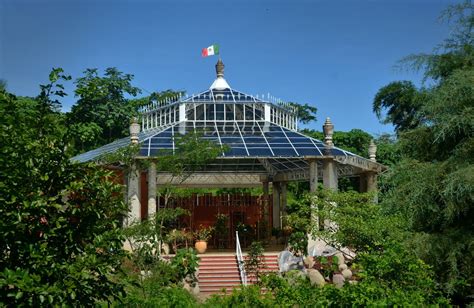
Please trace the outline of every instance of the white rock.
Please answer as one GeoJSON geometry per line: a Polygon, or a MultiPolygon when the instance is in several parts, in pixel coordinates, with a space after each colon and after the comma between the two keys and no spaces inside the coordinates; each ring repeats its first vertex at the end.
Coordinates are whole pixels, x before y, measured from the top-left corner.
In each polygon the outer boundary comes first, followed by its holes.
{"type": "Polygon", "coordinates": [[[340,274],[334,274],[332,280],[334,285],[338,288],[342,288],[344,284],[345,280],[344,276],[340,274]]]}
{"type": "Polygon", "coordinates": [[[191,288],[190,284],[186,283],[184,283],[183,288],[189,292],[192,293],[192,286],[191,288]]]}
{"type": "Polygon", "coordinates": [[[339,252],[336,254],[335,255],[338,259],[338,265],[345,264],[345,259],[343,253],[339,252]]]}
{"type": "Polygon", "coordinates": [[[164,255],[169,255],[170,251],[170,248],[168,244],[166,243],[162,243],[161,245],[161,249],[164,255]]]}
{"type": "Polygon", "coordinates": [[[324,278],[318,270],[314,269],[308,269],[307,273],[308,277],[309,278],[312,285],[316,285],[320,287],[324,286],[325,284],[325,280],[324,278]]]}
{"type": "Polygon", "coordinates": [[[344,269],[342,272],[343,277],[346,279],[350,279],[352,276],[352,271],[348,269],[344,269]]]}
{"type": "Polygon", "coordinates": [[[347,269],[349,267],[347,265],[343,263],[344,264],[339,264],[339,267],[338,267],[341,272],[347,269]]]}
{"type": "Polygon", "coordinates": [[[304,259],[304,263],[308,268],[312,268],[314,265],[315,264],[314,259],[312,256],[308,256],[304,259]]]}
{"type": "Polygon", "coordinates": [[[196,296],[198,296],[200,294],[200,290],[199,285],[195,284],[197,285],[192,289],[192,294],[196,296]]]}

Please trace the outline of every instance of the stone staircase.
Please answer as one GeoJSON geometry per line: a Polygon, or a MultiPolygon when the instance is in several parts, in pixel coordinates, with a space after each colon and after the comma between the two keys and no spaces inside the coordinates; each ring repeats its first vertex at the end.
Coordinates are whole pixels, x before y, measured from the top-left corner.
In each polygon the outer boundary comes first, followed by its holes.
{"type": "MultiPolygon", "coordinates": [[[[241,285],[240,275],[236,257],[234,254],[201,254],[200,257],[198,277],[200,292],[202,294],[211,294],[220,293],[225,288],[227,292],[231,292],[233,288],[238,287],[241,285]]],[[[264,259],[265,267],[261,272],[278,272],[278,253],[264,253],[264,259]]],[[[254,283],[255,281],[254,277],[248,277],[248,283],[254,283]]],[[[244,253],[244,259],[246,256],[244,253]]]]}

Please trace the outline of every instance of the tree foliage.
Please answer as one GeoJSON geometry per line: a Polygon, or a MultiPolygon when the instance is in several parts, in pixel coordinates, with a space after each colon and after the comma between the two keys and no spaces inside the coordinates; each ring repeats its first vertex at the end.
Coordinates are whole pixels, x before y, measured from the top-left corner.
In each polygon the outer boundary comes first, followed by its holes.
{"type": "Polygon", "coordinates": [[[316,117],[317,111],[317,107],[309,105],[308,103],[302,104],[294,102],[289,102],[290,106],[293,106],[296,110],[296,114],[299,122],[306,124],[317,120],[317,115],[316,117]]]}
{"type": "Polygon", "coordinates": [[[163,101],[167,99],[172,99],[178,96],[182,96],[187,92],[183,91],[177,91],[170,89],[166,89],[168,90],[154,92],[150,93],[150,95],[138,98],[135,98],[130,100],[132,104],[136,107],[140,107],[145,106],[153,102],[158,102],[163,101]]]}
{"type": "Polygon", "coordinates": [[[391,185],[384,198],[383,206],[390,213],[399,213],[407,222],[411,235],[407,240],[412,246],[413,251],[434,267],[439,282],[456,303],[465,304],[473,299],[474,291],[474,249],[474,169],[473,165],[474,149],[474,61],[473,30],[474,17],[472,4],[466,3],[452,7],[444,15],[458,17],[455,32],[434,54],[413,55],[406,59],[415,69],[422,69],[426,79],[431,79],[433,84],[423,89],[423,99],[419,101],[413,100],[411,104],[416,104],[419,112],[425,120],[399,134],[399,148],[404,159],[392,169],[385,181],[391,185]]]}
{"type": "Polygon", "coordinates": [[[84,76],[79,78],[75,81],[76,85],[75,95],[79,98],[76,104],[72,107],[71,112],[67,114],[67,120],[71,143],[78,152],[86,151],[111,142],[118,138],[127,136],[130,118],[136,113],[136,108],[127,97],[130,96],[135,96],[142,92],[140,89],[132,85],[133,75],[129,74],[125,74],[114,68],[106,68],[104,76],[100,76],[98,69],[88,69],[84,72],[84,76]]]}
{"type": "Polygon", "coordinates": [[[347,283],[339,289],[330,284],[320,287],[311,285],[306,277],[290,271],[284,277],[273,274],[262,278],[262,286],[267,289],[263,295],[259,288],[249,287],[234,291],[228,296],[214,296],[204,304],[210,307],[307,307],[392,306],[415,306],[448,305],[449,301],[441,295],[436,285],[435,277],[431,269],[411,251],[409,246],[403,244],[402,240],[406,235],[404,228],[404,221],[397,216],[387,216],[381,207],[373,202],[373,196],[369,194],[347,193],[336,193],[329,191],[320,191],[314,195],[309,195],[307,199],[302,200],[294,219],[300,218],[297,223],[298,228],[306,227],[306,232],[312,233],[337,248],[348,247],[357,252],[355,258],[348,261],[357,278],[356,283],[347,283]],[[325,218],[331,220],[333,228],[329,230],[319,230],[310,223],[311,204],[316,204],[319,210],[324,213],[325,218]]]}
{"type": "Polygon", "coordinates": [[[40,95],[35,99],[18,98],[4,90],[0,92],[0,176],[2,180],[0,186],[0,302],[13,306],[24,305],[28,306],[59,305],[92,305],[98,300],[109,300],[120,295],[124,287],[109,276],[119,265],[123,256],[122,241],[118,226],[126,211],[121,195],[122,188],[110,180],[111,174],[91,166],[83,166],[72,164],[65,152],[64,131],[58,123],[60,119],[57,115],[58,103],[57,98],[65,95],[60,81],[70,79],[59,69],[54,69],[50,75],[50,83],[42,86],[40,95]]]}
{"type": "Polygon", "coordinates": [[[412,82],[408,81],[397,81],[389,84],[379,90],[374,99],[373,106],[373,110],[381,122],[385,124],[392,123],[394,126],[396,131],[399,132],[414,128],[420,125],[423,121],[423,117],[420,113],[421,102],[420,101],[422,95],[412,82]],[[385,116],[383,114],[383,110],[387,110],[385,116]]]}

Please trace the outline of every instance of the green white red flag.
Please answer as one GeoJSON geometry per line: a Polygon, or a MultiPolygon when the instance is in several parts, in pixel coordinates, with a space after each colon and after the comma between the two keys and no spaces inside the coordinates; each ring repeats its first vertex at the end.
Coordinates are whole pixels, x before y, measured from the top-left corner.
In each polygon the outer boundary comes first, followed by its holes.
{"type": "Polygon", "coordinates": [[[208,47],[202,49],[202,57],[206,57],[214,55],[218,55],[219,53],[219,45],[215,44],[212,45],[208,47]]]}

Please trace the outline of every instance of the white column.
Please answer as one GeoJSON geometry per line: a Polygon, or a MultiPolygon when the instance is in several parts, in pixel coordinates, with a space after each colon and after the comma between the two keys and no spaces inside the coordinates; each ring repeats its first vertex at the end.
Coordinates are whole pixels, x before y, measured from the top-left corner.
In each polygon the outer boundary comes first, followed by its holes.
{"type": "Polygon", "coordinates": [[[151,162],[149,167],[148,170],[148,217],[149,217],[153,216],[156,212],[156,208],[157,204],[156,199],[156,187],[157,189],[156,180],[156,164],[155,162],[151,162]]]}
{"type": "Polygon", "coordinates": [[[270,122],[271,122],[271,108],[270,104],[266,103],[265,105],[264,103],[264,117],[265,121],[270,122]]]}
{"type": "Polygon", "coordinates": [[[376,203],[378,202],[377,187],[377,174],[374,172],[368,172],[366,176],[367,182],[367,192],[375,192],[374,201],[376,203]]]}
{"type": "Polygon", "coordinates": [[[185,110],[186,104],[183,103],[179,105],[179,121],[186,121],[186,108],[185,110]]]}
{"type": "Polygon", "coordinates": [[[273,197],[273,212],[272,216],[273,220],[273,227],[276,228],[281,228],[280,213],[280,193],[279,184],[278,182],[274,182],[272,183],[273,197]]]}
{"type": "Polygon", "coordinates": [[[337,191],[338,187],[338,182],[337,169],[336,162],[331,159],[327,159],[323,161],[323,185],[325,188],[337,191]]]}
{"type": "Polygon", "coordinates": [[[129,209],[129,213],[127,221],[127,225],[131,225],[135,221],[140,221],[141,217],[140,189],[140,173],[135,163],[133,163],[130,169],[128,177],[128,195],[129,209]]]}

